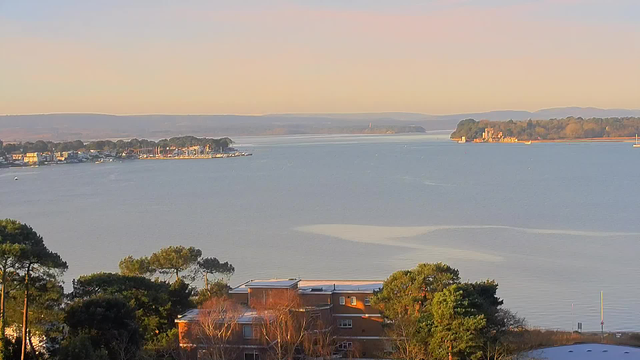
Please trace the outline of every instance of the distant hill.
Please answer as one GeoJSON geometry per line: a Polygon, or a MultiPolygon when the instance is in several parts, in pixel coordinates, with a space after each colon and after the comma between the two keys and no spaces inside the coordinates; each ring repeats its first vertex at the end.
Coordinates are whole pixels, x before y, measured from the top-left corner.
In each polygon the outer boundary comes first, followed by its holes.
{"type": "Polygon", "coordinates": [[[640,116],[640,110],[610,109],[568,107],[562,108],[546,109],[534,112],[505,110],[477,113],[441,115],[395,112],[372,113],[322,114],[274,114],[257,116],[239,115],[134,115],[122,116],[102,114],[54,114],[10,115],[0,116],[0,139],[7,141],[21,140],[26,141],[41,139],[58,141],[79,139],[88,140],[96,139],[145,138],[157,139],[188,134],[213,137],[228,136],[257,135],[371,133],[367,128],[370,124],[380,132],[409,132],[439,130],[454,130],[459,121],[468,118],[498,121],[511,119],[516,120],[562,118],[569,116],[596,117],[640,116]]]}

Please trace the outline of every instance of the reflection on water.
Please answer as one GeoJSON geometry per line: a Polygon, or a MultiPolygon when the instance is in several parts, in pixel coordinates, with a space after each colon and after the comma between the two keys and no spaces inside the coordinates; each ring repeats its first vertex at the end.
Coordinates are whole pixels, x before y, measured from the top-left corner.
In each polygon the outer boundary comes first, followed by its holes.
{"type": "Polygon", "coordinates": [[[88,164],[0,170],[0,217],[16,218],[33,226],[70,265],[66,283],[78,275],[98,271],[117,271],[118,260],[127,255],[144,256],[166,245],[183,244],[201,248],[204,254],[230,261],[238,270],[232,282],[264,277],[349,278],[385,278],[393,271],[412,267],[419,262],[444,261],[460,269],[464,280],[496,279],[506,304],[537,326],[570,329],[574,321],[584,322],[585,330],[599,330],[599,291],[605,291],[606,327],[610,330],[640,330],[640,288],[633,286],[637,281],[640,232],[637,180],[640,176],[640,156],[626,144],[454,144],[441,134],[428,135],[252,137],[236,139],[254,157],[187,161],[143,161],[103,164],[88,164]]]}

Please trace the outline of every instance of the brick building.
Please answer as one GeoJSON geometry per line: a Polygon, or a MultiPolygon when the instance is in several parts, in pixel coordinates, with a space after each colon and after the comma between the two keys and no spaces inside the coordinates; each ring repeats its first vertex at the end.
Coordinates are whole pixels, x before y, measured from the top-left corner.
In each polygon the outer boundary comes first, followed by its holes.
{"type": "MultiPolygon", "coordinates": [[[[327,330],[331,332],[333,354],[343,356],[369,358],[382,357],[387,347],[387,340],[384,336],[382,317],[376,308],[370,304],[374,292],[382,288],[382,281],[320,280],[277,279],[275,280],[251,280],[231,290],[229,295],[233,302],[241,305],[244,313],[237,321],[235,332],[228,345],[237,348],[236,356],[238,360],[265,360],[270,344],[260,337],[257,328],[262,321],[266,321],[265,316],[255,310],[269,301],[287,292],[296,292],[302,305],[298,311],[305,316],[321,319],[327,330]]],[[[206,359],[206,350],[209,345],[198,333],[199,319],[203,310],[193,309],[182,315],[177,320],[180,337],[180,345],[189,360],[206,359]]]]}

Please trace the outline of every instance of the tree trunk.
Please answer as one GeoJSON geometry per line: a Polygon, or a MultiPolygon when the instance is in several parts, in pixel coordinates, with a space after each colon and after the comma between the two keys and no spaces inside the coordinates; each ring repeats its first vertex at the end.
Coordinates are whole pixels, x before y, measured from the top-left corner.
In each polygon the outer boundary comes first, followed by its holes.
{"type": "Polygon", "coordinates": [[[208,292],[209,290],[208,283],[208,279],[206,271],[204,274],[204,282],[205,288],[208,292]]]}
{"type": "Polygon", "coordinates": [[[25,290],[24,305],[23,316],[22,337],[21,356],[21,360],[25,360],[26,356],[27,329],[28,327],[28,310],[29,302],[28,304],[29,296],[29,277],[30,269],[31,265],[28,265],[25,274],[25,290]]]}
{"type": "Polygon", "coordinates": [[[6,317],[5,312],[5,305],[6,283],[6,277],[7,279],[6,272],[7,267],[5,263],[2,272],[2,285],[0,303],[0,351],[3,347],[3,341],[5,337],[5,321],[6,317]]]}
{"type": "Polygon", "coordinates": [[[38,356],[35,348],[33,344],[31,333],[31,329],[28,329],[28,340],[31,351],[34,359],[38,359],[38,356]]]}
{"type": "Polygon", "coordinates": [[[2,285],[0,301],[0,359],[4,358],[5,333],[5,304],[6,282],[6,265],[2,272],[2,285]]]}

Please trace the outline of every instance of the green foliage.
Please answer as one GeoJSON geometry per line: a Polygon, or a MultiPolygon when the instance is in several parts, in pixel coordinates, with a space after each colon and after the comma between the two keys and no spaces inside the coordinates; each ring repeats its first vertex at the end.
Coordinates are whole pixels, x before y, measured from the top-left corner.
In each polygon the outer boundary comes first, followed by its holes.
{"type": "MultiPolygon", "coordinates": [[[[21,360],[21,348],[22,338],[19,336],[13,339],[5,338],[2,345],[4,350],[2,355],[0,359],[5,360],[21,360]]],[[[38,353],[34,354],[31,350],[25,353],[25,360],[36,360],[44,358],[44,354],[38,353]]]]}
{"type": "Polygon", "coordinates": [[[233,144],[233,141],[227,137],[217,139],[209,138],[199,138],[192,136],[184,136],[168,139],[164,139],[157,142],[155,141],[144,139],[119,140],[115,142],[108,140],[101,140],[90,142],[86,144],[80,140],[61,142],[42,141],[8,144],[4,144],[0,150],[4,150],[8,154],[15,152],[27,153],[30,152],[40,152],[53,151],[60,152],[85,150],[114,151],[121,153],[130,150],[161,147],[165,148],[174,147],[207,146],[216,151],[224,151],[233,144]]]}
{"type": "Polygon", "coordinates": [[[512,329],[522,324],[522,320],[501,308],[503,302],[497,295],[498,284],[490,280],[473,283],[461,283],[458,270],[442,263],[420,264],[414,269],[395,272],[385,281],[381,290],[374,295],[373,302],[380,310],[387,323],[386,327],[387,335],[394,339],[394,358],[406,360],[417,360],[431,357],[445,359],[451,353],[454,359],[477,359],[482,356],[510,353],[513,349],[506,341],[512,329]]]}
{"type": "Polygon", "coordinates": [[[195,305],[192,298],[196,290],[190,286],[184,281],[180,279],[171,284],[168,294],[171,302],[171,306],[169,315],[171,319],[175,319],[181,314],[194,307],[195,305]]]}
{"type": "Polygon", "coordinates": [[[89,335],[81,334],[82,335],[68,337],[63,343],[61,347],[60,352],[57,357],[58,360],[108,360],[109,358],[107,351],[103,348],[98,349],[94,349],[89,335]]]}
{"type": "MultiPolygon", "coordinates": [[[[56,343],[63,334],[62,327],[64,316],[64,311],[63,306],[65,298],[63,285],[61,280],[56,277],[48,277],[39,275],[30,277],[29,285],[30,289],[29,294],[29,312],[28,325],[32,333],[37,333],[45,335],[51,342],[56,343]]],[[[15,281],[13,292],[6,296],[7,304],[7,324],[11,326],[21,326],[23,312],[25,284],[23,276],[19,280],[15,281]]]]}
{"type": "Polygon", "coordinates": [[[169,359],[173,355],[177,354],[177,334],[174,322],[178,315],[195,306],[192,300],[194,289],[182,280],[177,281],[172,284],[159,280],[152,280],[146,277],[125,275],[112,273],[99,273],[80,277],[73,282],[74,288],[69,298],[79,301],[86,301],[106,297],[121,299],[135,312],[135,320],[144,348],[144,356],[155,359],[169,359]]]}
{"type": "Polygon", "coordinates": [[[200,306],[212,298],[220,298],[227,297],[231,288],[227,283],[221,280],[216,281],[208,284],[208,287],[200,289],[195,300],[195,304],[200,306]]]}
{"type": "Polygon", "coordinates": [[[202,255],[202,251],[193,247],[175,246],[170,246],[153,253],[149,259],[150,266],[155,269],[161,274],[168,275],[175,274],[176,280],[180,280],[180,273],[187,272],[185,276],[186,278],[192,280],[195,276],[195,267],[199,259],[202,255]]]}
{"type": "Polygon", "coordinates": [[[65,321],[72,337],[87,336],[93,349],[105,349],[109,358],[114,360],[127,358],[134,359],[137,355],[142,344],[140,332],[137,324],[135,310],[128,303],[119,297],[102,295],[83,300],[78,300],[68,307],[65,316],[65,321]]]}
{"type": "Polygon", "coordinates": [[[384,282],[382,290],[375,294],[373,301],[380,309],[383,314],[388,318],[392,320],[406,316],[417,317],[429,312],[429,306],[435,294],[450,286],[459,282],[459,271],[443,263],[435,263],[433,264],[419,264],[416,268],[409,270],[398,271],[394,273],[384,282]]]}
{"type": "Polygon", "coordinates": [[[165,360],[174,360],[180,358],[179,333],[177,327],[168,332],[161,334],[145,345],[144,352],[144,359],[165,360]]]}
{"type": "Polygon", "coordinates": [[[145,257],[137,258],[137,259],[132,256],[128,256],[120,261],[119,266],[120,271],[123,275],[142,276],[149,276],[153,275],[156,271],[150,264],[149,258],[145,257]]]}
{"type": "MultiPolygon", "coordinates": [[[[9,286],[9,281],[13,279],[13,289],[21,286],[24,291],[24,306],[22,310],[24,315],[22,326],[23,334],[30,336],[32,326],[43,327],[55,322],[55,307],[62,298],[58,278],[67,268],[67,263],[56,253],[47,248],[42,237],[29,226],[16,221],[7,219],[0,221],[0,240],[2,257],[2,288],[4,296],[1,306],[2,312],[0,330],[0,338],[4,338],[4,331],[8,319],[7,302],[12,294],[6,293],[9,286]],[[14,281],[20,279],[18,283],[14,281]]],[[[26,345],[27,336],[22,343],[22,352],[27,352],[26,345]]],[[[20,307],[14,305],[14,310],[20,307]]],[[[3,353],[6,349],[0,349],[3,353]]],[[[12,295],[17,296],[17,292],[12,295]]]]}
{"type": "Polygon", "coordinates": [[[213,257],[207,257],[199,260],[197,264],[201,272],[205,275],[221,275],[225,277],[229,277],[235,272],[235,268],[231,264],[227,262],[221,263],[217,258],[213,257]]]}
{"type": "Polygon", "coordinates": [[[70,295],[70,299],[89,299],[96,296],[117,296],[127,302],[135,311],[138,325],[145,340],[150,340],[159,334],[169,331],[174,327],[174,320],[170,295],[170,285],[161,281],[153,281],[145,277],[124,275],[111,273],[97,273],[89,275],[82,276],[73,282],[73,291],[70,295]]]}
{"type": "Polygon", "coordinates": [[[434,325],[432,331],[432,338],[430,344],[430,350],[433,357],[445,359],[450,353],[454,359],[471,359],[476,360],[482,358],[482,331],[486,325],[486,318],[475,309],[471,300],[465,297],[465,293],[459,285],[453,285],[436,294],[434,298],[432,308],[434,325]]]}
{"type": "Polygon", "coordinates": [[[477,121],[470,119],[460,121],[456,129],[451,135],[452,140],[465,136],[469,140],[480,139],[486,128],[492,128],[497,132],[502,132],[506,136],[516,137],[520,140],[545,140],[568,139],[624,137],[631,137],[640,132],[640,118],[636,117],[612,118],[594,118],[584,119],[580,117],[569,117],[562,119],[514,121],[477,121]]]}

